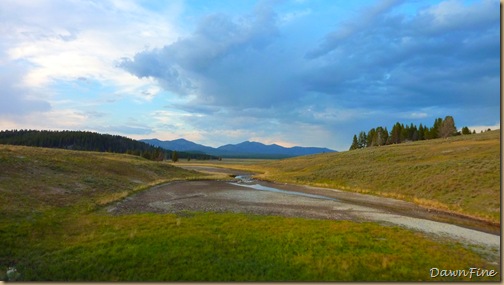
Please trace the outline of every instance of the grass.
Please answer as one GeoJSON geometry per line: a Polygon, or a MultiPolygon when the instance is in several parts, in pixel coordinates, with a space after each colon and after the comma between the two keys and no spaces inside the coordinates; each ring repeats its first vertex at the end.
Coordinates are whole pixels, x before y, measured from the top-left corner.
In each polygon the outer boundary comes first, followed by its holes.
{"type": "MultiPolygon", "coordinates": [[[[255,216],[240,214],[190,213],[182,217],[174,215],[142,214],[123,216],[111,216],[94,213],[64,218],[56,223],[53,219],[42,219],[33,223],[25,223],[17,228],[16,238],[24,237],[10,254],[16,260],[16,268],[24,280],[37,281],[384,281],[469,280],[469,278],[429,278],[429,268],[466,269],[473,267],[498,270],[497,266],[489,264],[474,253],[457,244],[437,241],[418,233],[395,227],[385,227],[372,223],[356,223],[344,221],[312,220],[266,216],[255,216]]],[[[493,278],[473,278],[474,281],[489,280],[500,280],[498,276],[493,278]]]]}
{"type": "MultiPolygon", "coordinates": [[[[333,188],[394,198],[414,202],[423,206],[462,214],[500,225],[500,130],[479,134],[453,137],[446,139],[440,139],[362,149],[358,150],[299,157],[268,162],[262,161],[255,164],[235,162],[225,166],[260,173],[259,178],[281,182],[333,188]]],[[[213,164],[219,166],[218,162],[213,164]]]]}
{"type": "MultiPolygon", "coordinates": [[[[162,182],[185,179],[209,179],[213,177],[174,167],[164,162],[155,162],[132,156],[124,155],[13,146],[0,146],[0,241],[0,280],[7,280],[8,267],[15,267],[19,275],[17,281],[380,281],[409,281],[432,280],[429,276],[429,268],[464,269],[474,267],[498,270],[498,266],[471,250],[455,242],[442,240],[396,227],[387,227],[372,223],[361,223],[225,213],[187,213],[183,215],[135,214],[114,217],[100,211],[102,206],[162,182]]],[[[438,278],[433,280],[469,280],[462,278],[438,278]]],[[[470,280],[500,280],[498,275],[490,279],[474,278],[470,280]]]]}
{"type": "Polygon", "coordinates": [[[0,145],[0,205],[0,216],[13,218],[17,215],[23,217],[56,208],[81,206],[81,208],[89,210],[125,197],[137,191],[143,190],[154,185],[174,180],[200,179],[209,177],[197,172],[181,169],[162,162],[153,162],[139,157],[122,154],[77,151],[17,146],[0,145]]]}

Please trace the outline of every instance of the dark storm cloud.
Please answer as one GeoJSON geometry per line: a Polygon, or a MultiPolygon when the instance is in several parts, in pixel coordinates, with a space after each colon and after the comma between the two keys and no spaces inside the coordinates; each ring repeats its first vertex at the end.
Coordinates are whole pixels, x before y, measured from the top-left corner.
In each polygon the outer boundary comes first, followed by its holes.
{"type": "Polygon", "coordinates": [[[403,1],[398,0],[384,0],[369,8],[366,8],[361,11],[359,18],[352,19],[346,22],[338,29],[327,34],[322,43],[315,49],[306,54],[306,58],[315,58],[325,54],[337,48],[339,44],[360,31],[367,30],[375,24],[377,18],[381,16],[381,15],[403,1]]]}
{"type": "MultiPolygon", "coordinates": [[[[202,115],[188,118],[189,123],[203,129],[224,127],[237,128],[248,122],[256,122],[258,128],[270,127],[276,124],[305,124],[321,126],[327,129],[350,130],[354,133],[380,124],[389,126],[397,121],[420,120],[429,123],[437,116],[454,115],[463,123],[469,123],[478,112],[483,111],[481,123],[493,124],[498,120],[500,79],[499,2],[487,0],[468,4],[455,0],[443,1],[408,14],[401,9],[410,2],[397,0],[383,0],[363,9],[354,17],[343,21],[335,20],[335,29],[329,32],[317,42],[303,43],[303,34],[291,34],[295,29],[281,29],[273,6],[264,1],[249,15],[240,17],[223,14],[212,14],[202,18],[193,33],[162,48],[140,52],[130,59],[123,59],[119,66],[139,77],[155,78],[163,88],[181,96],[193,99],[186,105],[170,106],[202,115]],[[296,41],[300,46],[291,47],[296,41]]],[[[305,23],[315,27],[317,23],[317,11],[312,10],[305,23]]]]}
{"type": "Polygon", "coordinates": [[[157,79],[162,87],[179,95],[196,95],[197,99],[194,103],[227,106],[269,106],[275,101],[291,97],[296,91],[295,84],[289,81],[290,73],[284,69],[289,66],[289,59],[274,42],[280,34],[276,26],[276,15],[269,4],[263,3],[257,6],[251,15],[240,17],[233,17],[223,14],[216,14],[208,15],[200,21],[194,33],[160,49],[144,51],[135,55],[133,59],[123,59],[119,66],[139,77],[151,77],[157,79]]]}
{"type": "MultiPolygon", "coordinates": [[[[286,100],[299,100],[305,90],[330,94],[336,103],[351,106],[359,102],[360,107],[396,104],[402,107],[406,104],[423,106],[435,104],[431,99],[437,98],[440,105],[463,97],[465,103],[472,96],[464,85],[474,85],[487,89],[488,81],[481,78],[495,78],[499,73],[499,25],[499,4],[486,1],[467,6],[455,1],[443,2],[408,17],[390,13],[403,1],[387,0],[365,9],[358,18],[349,20],[327,35],[318,47],[306,52],[306,61],[290,61],[292,54],[282,52],[280,34],[276,24],[276,15],[270,6],[262,4],[248,17],[234,18],[221,14],[210,15],[201,20],[194,33],[160,49],[140,52],[132,59],[124,59],[119,66],[140,77],[155,77],[164,88],[180,95],[196,95],[198,100],[194,103],[227,106],[269,107],[286,100]]],[[[483,101],[494,101],[498,86],[494,86],[483,101]]]]}
{"type": "Polygon", "coordinates": [[[310,90],[331,94],[338,98],[343,98],[342,103],[350,107],[355,105],[379,108],[388,107],[399,108],[426,107],[430,105],[450,104],[458,106],[472,104],[497,104],[499,91],[498,79],[499,73],[499,5],[488,0],[467,7],[457,1],[447,1],[419,12],[410,18],[389,13],[399,1],[385,1],[376,9],[372,9],[365,29],[353,29],[352,23],[328,34],[319,46],[305,55],[311,60],[319,63],[307,77],[310,90]],[[486,91],[479,94],[474,94],[475,90],[486,91]]]}

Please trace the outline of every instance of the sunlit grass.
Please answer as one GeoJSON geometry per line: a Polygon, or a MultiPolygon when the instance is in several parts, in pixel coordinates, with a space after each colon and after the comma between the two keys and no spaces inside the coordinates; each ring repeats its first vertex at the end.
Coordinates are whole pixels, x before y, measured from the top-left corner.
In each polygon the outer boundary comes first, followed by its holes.
{"type": "MultiPolygon", "coordinates": [[[[50,225],[51,230],[47,230],[47,219],[18,228],[17,236],[24,236],[24,246],[15,247],[11,255],[16,261],[16,268],[22,275],[23,280],[42,281],[381,281],[409,281],[432,280],[429,275],[430,268],[464,269],[474,267],[498,270],[495,265],[491,265],[460,245],[435,241],[421,234],[395,227],[384,227],[377,224],[246,215],[240,214],[189,213],[181,218],[175,215],[142,214],[123,216],[112,216],[92,214],[71,217],[50,225]]],[[[438,278],[434,280],[470,280],[467,278],[438,278]]]]}

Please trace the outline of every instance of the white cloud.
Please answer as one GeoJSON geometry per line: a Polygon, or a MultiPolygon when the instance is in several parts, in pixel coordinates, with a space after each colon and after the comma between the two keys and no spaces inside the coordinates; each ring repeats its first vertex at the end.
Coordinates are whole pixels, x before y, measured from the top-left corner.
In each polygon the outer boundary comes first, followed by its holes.
{"type": "Polygon", "coordinates": [[[79,110],[71,109],[67,109],[63,110],[52,110],[45,112],[35,112],[25,115],[16,115],[9,117],[0,118],[0,129],[27,129],[25,128],[44,130],[83,130],[88,129],[87,124],[89,116],[79,110]],[[29,127],[25,126],[29,125],[29,127]]]}
{"type": "MultiPolygon", "coordinates": [[[[0,37],[9,61],[22,60],[29,63],[30,67],[24,79],[26,86],[39,88],[60,80],[73,80],[79,77],[91,78],[127,91],[143,88],[152,82],[139,80],[116,67],[117,60],[123,56],[129,56],[146,47],[157,47],[175,40],[178,35],[177,28],[169,21],[178,15],[165,15],[152,12],[141,7],[133,1],[91,2],[69,1],[57,3],[62,5],[54,5],[54,1],[3,1],[0,5],[5,14],[12,14],[16,16],[4,17],[1,21],[3,27],[0,37]]],[[[174,13],[181,13],[175,9],[174,13]]]]}
{"type": "Polygon", "coordinates": [[[469,5],[465,4],[460,0],[446,0],[448,1],[443,1],[424,10],[419,12],[420,18],[432,18],[432,21],[424,28],[436,31],[445,31],[451,29],[464,29],[471,28],[494,18],[494,20],[498,20],[498,13],[492,13],[499,8],[497,1],[489,0],[480,1],[469,5]]]}
{"type": "MultiPolygon", "coordinates": [[[[500,127],[500,123],[498,123],[494,125],[486,125],[468,126],[468,127],[471,131],[475,130],[477,132],[475,133],[480,133],[482,131],[487,131],[488,129],[495,130],[499,130],[501,126],[500,127]]],[[[461,131],[461,128],[460,129],[461,131]]]]}
{"type": "Polygon", "coordinates": [[[417,112],[413,111],[415,112],[410,112],[402,113],[400,116],[405,119],[423,119],[428,117],[429,115],[428,113],[419,111],[420,112],[417,112]]]}
{"type": "Polygon", "coordinates": [[[0,117],[19,116],[26,115],[35,112],[41,112],[51,110],[51,104],[41,98],[44,92],[40,90],[31,90],[20,84],[23,75],[25,71],[24,67],[8,61],[5,65],[0,66],[0,84],[1,88],[0,93],[0,117]]]}

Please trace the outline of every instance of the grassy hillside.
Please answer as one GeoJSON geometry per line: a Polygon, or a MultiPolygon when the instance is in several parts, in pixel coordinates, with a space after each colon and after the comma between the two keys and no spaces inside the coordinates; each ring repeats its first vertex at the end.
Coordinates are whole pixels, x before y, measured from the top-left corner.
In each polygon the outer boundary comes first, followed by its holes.
{"type": "Polygon", "coordinates": [[[18,146],[0,145],[0,210],[0,217],[24,216],[28,214],[35,214],[54,208],[81,206],[81,208],[90,209],[124,197],[135,191],[145,189],[147,186],[177,179],[201,178],[202,174],[181,169],[162,162],[154,162],[132,155],[76,151],[18,146]]]}
{"type": "MultiPolygon", "coordinates": [[[[0,146],[0,272],[0,280],[51,281],[261,281],[321,281],[432,280],[429,276],[430,268],[466,268],[473,267],[498,270],[499,266],[458,243],[438,240],[423,234],[396,227],[386,227],[373,223],[357,223],[345,221],[325,221],[237,214],[189,213],[182,215],[136,214],[120,216],[112,216],[100,210],[102,205],[117,200],[155,184],[176,179],[201,179],[210,177],[174,167],[164,162],[153,162],[135,156],[12,146],[0,146]]],[[[438,277],[434,280],[469,280],[469,278],[438,277]]],[[[470,280],[500,280],[498,275],[492,278],[478,278],[470,280]]]]}
{"type": "Polygon", "coordinates": [[[479,134],[453,137],[446,139],[440,139],[369,148],[351,151],[300,157],[259,164],[248,168],[263,172],[259,177],[270,180],[335,188],[413,201],[421,205],[465,214],[498,223],[500,219],[500,130],[479,134]]]}

